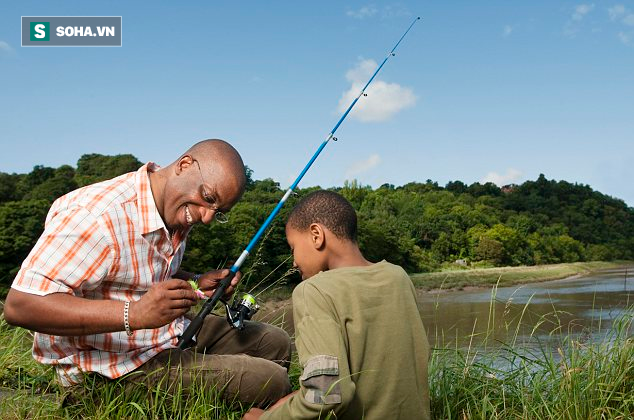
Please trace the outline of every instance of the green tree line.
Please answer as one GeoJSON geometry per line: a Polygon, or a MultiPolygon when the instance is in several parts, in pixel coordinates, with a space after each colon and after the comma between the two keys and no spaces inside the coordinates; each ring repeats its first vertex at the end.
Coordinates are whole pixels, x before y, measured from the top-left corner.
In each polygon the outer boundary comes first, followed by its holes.
{"type": "MultiPolygon", "coordinates": [[[[433,271],[450,266],[514,266],[598,260],[634,259],[634,211],[621,200],[602,194],[586,185],[550,180],[541,174],[537,180],[500,188],[491,183],[467,185],[454,180],[443,187],[430,180],[398,186],[387,184],[375,189],[352,181],[333,189],[346,197],[356,209],[359,219],[359,243],[367,258],[374,261],[384,259],[402,266],[409,272],[433,271]]],[[[76,168],[66,165],[55,168],[36,166],[29,174],[9,174],[0,172],[0,290],[9,287],[22,262],[41,233],[48,208],[56,198],[79,187],[138,169],[142,163],[132,155],[109,156],[90,154],[80,157],[76,168]]],[[[284,193],[273,179],[253,180],[251,171],[247,168],[248,186],[242,200],[231,210],[229,223],[195,227],[188,241],[183,268],[197,272],[232,264],[284,193]]],[[[263,283],[278,280],[291,266],[290,252],[284,238],[284,220],[296,201],[314,188],[306,188],[291,197],[243,269],[253,283],[270,275],[263,283]]]]}

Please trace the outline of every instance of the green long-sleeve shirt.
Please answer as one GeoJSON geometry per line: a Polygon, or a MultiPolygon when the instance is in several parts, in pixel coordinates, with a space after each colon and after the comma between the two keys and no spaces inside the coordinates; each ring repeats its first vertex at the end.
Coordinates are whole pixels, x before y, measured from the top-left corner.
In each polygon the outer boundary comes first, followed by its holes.
{"type": "Polygon", "coordinates": [[[265,413],[262,419],[307,419],[328,418],[345,419],[429,419],[429,393],[427,372],[429,345],[416,303],[414,286],[402,268],[383,261],[366,267],[347,267],[320,273],[301,283],[293,292],[293,305],[297,352],[304,371],[300,379],[301,390],[280,407],[265,413]]]}

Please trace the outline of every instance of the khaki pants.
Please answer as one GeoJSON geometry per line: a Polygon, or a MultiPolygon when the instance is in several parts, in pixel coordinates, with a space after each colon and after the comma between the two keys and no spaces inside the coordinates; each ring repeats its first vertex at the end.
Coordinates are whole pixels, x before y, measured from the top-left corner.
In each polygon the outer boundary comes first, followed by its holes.
{"type": "Polygon", "coordinates": [[[290,393],[291,387],[287,372],[291,357],[291,345],[289,336],[284,330],[268,324],[246,321],[244,330],[240,331],[232,328],[223,316],[209,315],[205,320],[201,329],[197,335],[195,346],[187,350],[173,349],[163,351],[136,370],[128,379],[134,382],[143,382],[149,385],[163,384],[172,386],[176,383],[180,384],[185,392],[192,386],[202,386],[214,392],[219,392],[224,400],[263,407],[275,402],[280,398],[290,393]]]}

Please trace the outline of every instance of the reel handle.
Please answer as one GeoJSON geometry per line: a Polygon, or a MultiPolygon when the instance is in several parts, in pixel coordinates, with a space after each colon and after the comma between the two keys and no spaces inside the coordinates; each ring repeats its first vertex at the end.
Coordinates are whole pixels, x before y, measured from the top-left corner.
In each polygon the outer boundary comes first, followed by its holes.
{"type": "Polygon", "coordinates": [[[203,306],[199,312],[182,334],[177,344],[179,349],[184,350],[190,347],[193,343],[193,338],[202,326],[204,319],[213,309],[215,305],[222,297],[236,274],[235,272],[231,271],[228,275],[220,281],[214,293],[203,305],[203,306]]]}

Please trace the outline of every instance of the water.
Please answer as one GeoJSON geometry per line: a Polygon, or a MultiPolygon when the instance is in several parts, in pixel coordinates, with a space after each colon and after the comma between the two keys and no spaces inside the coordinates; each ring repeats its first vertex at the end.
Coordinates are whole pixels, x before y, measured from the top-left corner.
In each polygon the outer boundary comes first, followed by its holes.
{"type": "Polygon", "coordinates": [[[630,314],[634,300],[634,268],[629,268],[627,274],[625,269],[609,270],[583,277],[500,288],[496,290],[482,289],[463,291],[432,293],[419,292],[418,298],[421,315],[431,345],[435,347],[448,347],[488,349],[506,345],[529,350],[556,347],[568,334],[581,343],[585,343],[605,339],[606,333],[613,322],[625,313],[630,314]]]}
{"type": "MultiPolygon", "coordinates": [[[[481,351],[493,350],[505,345],[512,346],[515,351],[525,354],[538,354],[545,349],[554,353],[568,335],[582,344],[605,339],[609,328],[616,319],[632,309],[634,302],[634,267],[630,267],[627,279],[625,269],[603,271],[584,277],[499,288],[495,290],[484,288],[466,291],[453,291],[434,293],[419,291],[417,296],[420,311],[430,344],[437,348],[469,348],[481,351]]],[[[291,299],[272,304],[256,315],[255,319],[280,325],[293,336],[294,332],[291,299]]]]}

